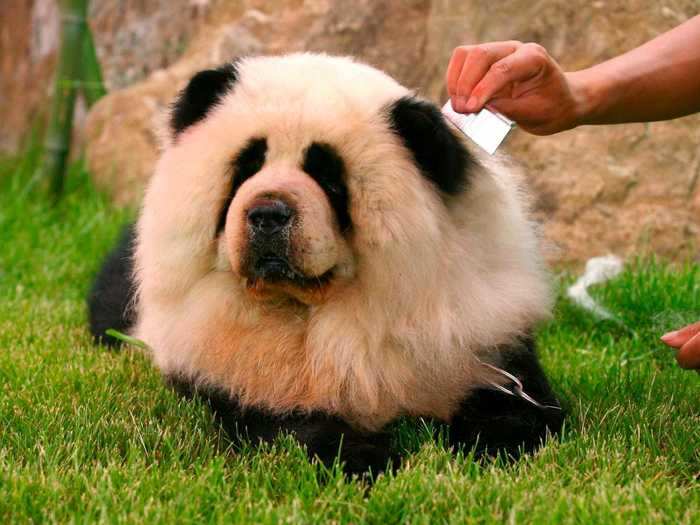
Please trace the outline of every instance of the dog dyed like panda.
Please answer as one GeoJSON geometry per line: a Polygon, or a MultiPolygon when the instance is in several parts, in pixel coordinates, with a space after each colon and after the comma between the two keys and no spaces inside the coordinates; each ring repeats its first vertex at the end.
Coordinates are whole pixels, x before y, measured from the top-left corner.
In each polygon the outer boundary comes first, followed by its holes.
{"type": "Polygon", "coordinates": [[[347,472],[380,471],[392,454],[386,426],[401,416],[421,416],[449,423],[449,442],[492,452],[530,450],[562,425],[561,411],[536,358],[530,330],[550,309],[550,292],[532,223],[528,221],[518,180],[501,162],[482,156],[445,120],[439,110],[381,72],[350,59],[311,54],[248,58],[194,76],[172,107],[166,143],[146,193],[140,217],[105,262],[89,298],[91,330],[99,341],[110,327],[125,331],[146,342],[159,369],[180,391],[205,397],[232,438],[270,441],[280,432],[291,431],[312,455],[331,463],[339,452],[347,472]],[[498,367],[518,378],[537,405],[498,388],[505,379],[493,369],[498,367]]]}

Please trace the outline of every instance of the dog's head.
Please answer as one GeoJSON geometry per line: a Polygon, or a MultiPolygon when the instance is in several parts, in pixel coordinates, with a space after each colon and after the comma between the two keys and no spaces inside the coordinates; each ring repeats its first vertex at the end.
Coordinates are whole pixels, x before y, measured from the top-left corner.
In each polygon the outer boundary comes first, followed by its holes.
{"type": "MultiPolygon", "coordinates": [[[[201,251],[201,243],[209,240],[216,250],[216,270],[230,272],[251,296],[262,301],[287,297],[308,305],[325,301],[336,284],[346,285],[356,278],[364,265],[381,264],[385,272],[414,275],[413,267],[422,266],[426,249],[441,249],[434,244],[447,214],[445,200],[466,190],[472,157],[434,106],[418,99],[385,74],[347,59],[302,54],[289,56],[241,60],[218,69],[200,72],[192,79],[173,107],[169,142],[157,170],[146,205],[163,229],[171,229],[170,239],[182,239],[180,250],[196,241],[192,256],[201,251]],[[398,259],[382,260],[382,250],[402,252],[398,259]]],[[[179,277],[179,272],[160,276],[161,281],[179,277]]],[[[183,259],[183,266],[197,267],[183,259]]]]}

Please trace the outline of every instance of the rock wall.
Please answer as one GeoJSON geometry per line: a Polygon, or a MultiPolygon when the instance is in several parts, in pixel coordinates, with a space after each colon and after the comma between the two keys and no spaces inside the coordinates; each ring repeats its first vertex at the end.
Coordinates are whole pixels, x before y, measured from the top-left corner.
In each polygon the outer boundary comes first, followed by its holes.
{"type": "MultiPolygon", "coordinates": [[[[240,55],[308,50],[354,55],[384,70],[435,102],[444,100],[443,76],[451,51],[458,44],[500,39],[515,39],[541,42],[569,71],[618,55],[700,12],[700,0],[628,1],[538,0],[359,0],[352,2],[338,0],[92,0],[90,19],[110,93],[89,112],[85,127],[86,154],[98,185],[111,191],[119,204],[137,199],[156,159],[157,143],[153,128],[163,109],[193,72],[240,55]]],[[[544,225],[551,261],[569,263],[612,251],[623,256],[650,250],[675,260],[699,256],[700,234],[700,115],[670,122],[582,128],[546,138],[513,132],[505,149],[526,168],[536,195],[536,212],[544,225]]],[[[4,0],[0,5],[0,118],[15,124],[0,131],[0,147],[13,147],[46,96],[56,42],[57,16],[54,0],[4,0]],[[7,49],[21,52],[7,55],[7,49]]]]}
{"type": "Polygon", "coordinates": [[[0,152],[17,151],[23,139],[34,125],[41,120],[42,112],[48,105],[49,88],[54,66],[59,34],[59,14],[54,0],[1,0],[0,5],[0,123],[0,152]]]}
{"type": "MultiPolygon", "coordinates": [[[[534,137],[520,131],[512,136],[506,150],[525,166],[537,198],[537,212],[551,246],[550,259],[559,262],[574,262],[609,252],[627,256],[651,251],[676,260],[700,257],[700,114],[669,122],[580,128],[550,137],[534,137]]],[[[625,2],[603,1],[502,0],[498,2],[442,0],[434,3],[428,30],[427,73],[424,82],[426,93],[433,98],[441,97],[444,61],[456,43],[509,39],[540,42],[568,70],[580,69],[605,60],[637,46],[700,12],[700,0],[660,1],[629,0],[625,2]]]]}

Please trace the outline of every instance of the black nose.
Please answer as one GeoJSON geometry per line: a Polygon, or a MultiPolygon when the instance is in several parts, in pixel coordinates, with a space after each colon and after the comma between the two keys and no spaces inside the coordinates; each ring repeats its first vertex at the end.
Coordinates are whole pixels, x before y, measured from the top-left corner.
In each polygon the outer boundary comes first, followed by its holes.
{"type": "Polygon", "coordinates": [[[281,200],[267,200],[258,204],[249,210],[247,214],[247,220],[250,227],[257,232],[270,235],[278,232],[288,224],[293,214],[292,209],[281,200]]]}

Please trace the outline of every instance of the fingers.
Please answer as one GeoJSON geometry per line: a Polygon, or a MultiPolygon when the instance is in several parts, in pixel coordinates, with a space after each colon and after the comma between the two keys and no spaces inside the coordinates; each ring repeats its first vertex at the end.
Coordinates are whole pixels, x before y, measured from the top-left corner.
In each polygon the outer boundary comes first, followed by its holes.
{"type": "Polygon", "coordinates": [[[507,87],[536,77],[544,71],[550,59],[545,49],[536,44],[524,44],[513,53],[492,64],[472,90],[468,110],[475,111],[480,109],[495,95],[507,87]]]}
{"type": "Polygon", "coordinates": [[[691,369],[700,369],[700,332],[698,332],[680,348],[676,356],[677,362],[682,368],[691,369]]]}
{"type": "Polygon", "coordinates": [[[486,75],[493,64],[516,51],[522,44],[516,41],[507,41],[483,44],[476,46],[461,46],[455,49],[451,58],[446,75],[447,90],[454,109],[458,111],[466,111],[467,102],[474,87],[486,75]]]}
{"type": "Polygon", "coordinates": [[[666,334],[661,337],[662,342],[673,348],[680,348],[698,333],[700,333],[700,321],[666,334]]]}
{"type": "Polygon", "coordinates": [[[662,335],[661,339],[664,343],[671,347],[679,349],[676,356],[677,362],[682,368],[693,369],[700,369],[700,321],[675,331],[662,335]]]}
{"type": "Polygon", "coordinates": [[[469,52],[475,46],[461,46],[454,49],[449,63],[446,75],[446,85],[448,94],[452,100],[452,104],[455,109],[455,98],[457,94],[458,81],[462,71],[464,63],[469,52]]]}

